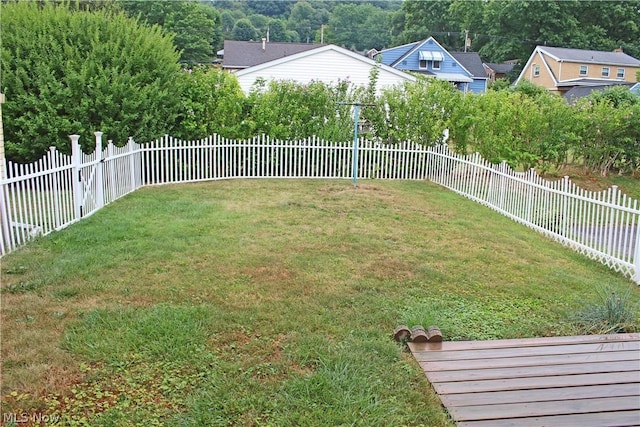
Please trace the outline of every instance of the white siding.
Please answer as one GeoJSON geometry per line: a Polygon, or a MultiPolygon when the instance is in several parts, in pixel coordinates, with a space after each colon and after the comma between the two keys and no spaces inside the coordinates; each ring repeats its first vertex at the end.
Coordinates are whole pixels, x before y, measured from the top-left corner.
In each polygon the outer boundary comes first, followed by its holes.
{"type": "MultiPolygon", "coordinates": [[[[255,80],[259,77],[269,80],[293,80],[305,84],[315,80],[330,84],[334,84],[341,80],[347,80],[359,86],[366,86],[369,81],[369,75],[373,65],[367,58],[363,57],[364,61],[334,50],[326,50],[296,58],[286,62],[274,61],[273,65],[264,67],[260,66],[245,70],[237,77],[243,92],[248,93],[255,80]]],[[[408,80],[414,80],[409,76],[390,72],[381,67],[378,82],[377,89],[396,85],[408,80]]]]}

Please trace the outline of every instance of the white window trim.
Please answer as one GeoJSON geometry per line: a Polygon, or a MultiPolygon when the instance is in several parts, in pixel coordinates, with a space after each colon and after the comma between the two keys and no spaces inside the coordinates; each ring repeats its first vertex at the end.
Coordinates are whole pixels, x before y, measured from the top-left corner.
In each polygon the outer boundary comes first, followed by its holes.
{"type": "Polygon", "coordinates": [[[604,77],[609,78],[611,74],[611,72],[610,67],[605,67],[607,66],[603,67],[602,66],[601,76],[604,77]],[[606,76],[605,73],[605,69],[606,71],[606,76]]]}
{"type": "Polygon", "coordinates": [[[424,70],[424,69],[428,69],[428,61],[426,60],[419,60],[419,69],[424,70]],[[424,66],[422,66],[422,63],[424,63],[424,66]]]}
{"type": "Polygon", "coordinates": [[[435,70],[439,70],[441,69],[441,65],[442,61],[433,60],[432,63],[432,69],[435,70]],[[436,62],[438,65],[438,67],[435,66],[436,62]]]}
{"type": "Polygon", "coordinates": [[[579,76],[588,76],[588,65],[580,65],[579,72],[579,76]],[[584,72],[583,74],[582,70],[584,66],[584,72]]]}
{"type": "Polygon", "coordinates": [[[620,66],[617,70],[616,76],[619,80],[620,79],[624,80],[626,72],[626,69],[621,67],[620,66]],[[622,70],[622,74],[621,72],[622,70]]]}
{"type": "Polygon", "coordinates": [[[532,71],[533,77],[539,77],[540,75],[540,66],[536,64],[533,65],[533,69],[532,71]]]}

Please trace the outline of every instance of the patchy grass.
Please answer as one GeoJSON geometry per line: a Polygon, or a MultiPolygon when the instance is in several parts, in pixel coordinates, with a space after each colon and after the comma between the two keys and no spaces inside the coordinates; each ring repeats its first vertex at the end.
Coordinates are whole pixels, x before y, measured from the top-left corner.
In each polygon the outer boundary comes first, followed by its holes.
{"type": "MultiPolygon", "coordinates": [[[[619,292],[629,288],[629,282],[615,273],[483,207],[430,183],[366,181],[356,188],[346,181],[282,180],[239,180],[141,189],[63,231],[43,238],[1,259],[2,301],[2,412],[58,416],[62,425],[257,425],[410,425],[453,426],[411,354],[390,338],[397,324],[438,324],[446,339],[481,339],[560,335],[578,333],[573,314],[598,297],[598,284],[606,283],[619,292]]],[[[640,290],[633,286],[628,297],[633,304],[640,300],[640,290]]]]}

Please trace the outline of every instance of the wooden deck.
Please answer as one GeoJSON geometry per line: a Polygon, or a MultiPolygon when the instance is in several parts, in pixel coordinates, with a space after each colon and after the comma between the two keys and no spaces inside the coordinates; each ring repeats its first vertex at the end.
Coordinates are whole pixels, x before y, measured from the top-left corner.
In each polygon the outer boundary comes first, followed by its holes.
{"type": "Polygon", "coordinates": [[[584,336],[484,341],[428,343],[409,343],[409,347],[449,413],[459,426],[482,427],[523,426],[640,426],[640,334],[617,334],[584,336]]]}

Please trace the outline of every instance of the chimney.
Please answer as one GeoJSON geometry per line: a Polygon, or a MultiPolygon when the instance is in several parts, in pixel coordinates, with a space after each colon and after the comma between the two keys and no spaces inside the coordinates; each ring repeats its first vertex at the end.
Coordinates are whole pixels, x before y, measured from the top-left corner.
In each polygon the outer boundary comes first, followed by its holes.
{"type": "Polygon", "coordinates": [[[266,38],[263,37],[262,40],[262,50],[265,51],[266,49],[266,38]]]}
{"type": "Polygon", "coordinates": [[[613,50],[615,51],[613,52],[618,53],[624,53],[623,49],[621,48],[623,47],[619,47],[613,50]]]}

